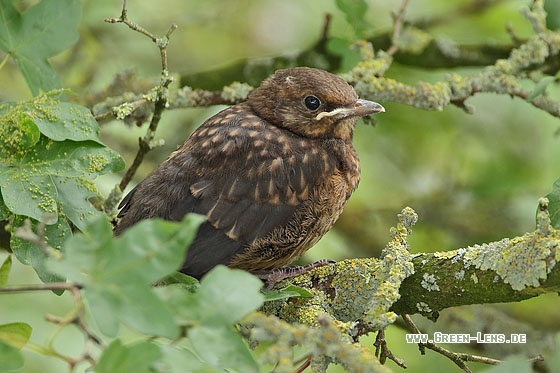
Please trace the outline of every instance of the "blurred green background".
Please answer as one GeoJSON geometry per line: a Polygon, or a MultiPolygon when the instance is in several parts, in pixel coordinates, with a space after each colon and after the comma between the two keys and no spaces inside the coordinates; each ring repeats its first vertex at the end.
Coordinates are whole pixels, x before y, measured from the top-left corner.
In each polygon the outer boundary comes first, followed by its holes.
{"type": "MultiPolygon", "coordinates": [[[[390,102],[381,102],[388,111],[375,117],[376,126],[358,125],[355,135],[355,144],[362,163],[362,181],[335,227],[301,261],[377,256],[389,239],[389,229],[396,224],[396,214],[408,204],[421,216],[410,239],[414,252],[448,250],[519,235],[534,229],[537,200],[549,192],[552,184],[560,175],[559,120],[518,99],[490,94],[478,94],[466,102],[476,109],[472,116],[453,106],[438,112],[430,112],[390,102]]],[[[328,36],[352,41],[356,35],[333,0],[300,1],[296,0],[208,0],[131,1],[128,5],[130,19],[156,34],[163,35],[173,22],[179,26],[172,36],[168,50],[170,71],[177,76],[212,70],[245,59],[292,56],[316,43],[320,37],[326,13],[333,14],[328,36]]],[[[120,16],[121,2],[113,0],[84,0],[79,42],[70,50],[51,60],[66,85],[73,90],[77,101],[109,85],[116,74],[132,67],[140,78],[159,79],[160,53],[151,41],[123,25],[107,24],[102,19],[120,16]]],[[[529,37],[533,32],[519,10],[530,5],[528,0],[479,2],[482,12],[469,14],[455,11],[460,7],[473,1],[411,0],[406,12],[408,19],[418,21],[439,18],[444,19],[428,31],[435,37],[471,44],[509,44],[512,40],[505,29],[509,23],[519,38],[529,37]]],[[[13,298],[9,305],[0,298],[0,323],[23,321],[35,326],[31,340],[42,345],[54,328],[35,312],[63,315],[72,305],[70,297],[62,305],[53,294],[23,294],[13,298]]],[[[148,155],[135,181],[140,181],[184,141],[193,130],[221,107],[166,111],[157,134],[165,140],[165,145],[148,155]]],[[[560,328],[557,295],[547,295],[517,304],[499,305],[500,309],[533,325],[539,330],[556,331],[560,328]]],[[[454,369],[453,364],[431,352],[422,358],[414,345],[404,344],[404,332],[392,326],[388,332],[389,345],[397,356],[404,358],[411,372],[454,369]]],[[[146,129],[128,126],[116,121],[102,125],[102,139],[130,163],[136,151],[137,139],[146,129]]],[[[440,81],[449,72],[467,74],[480,68],[426,69],[394,63],[386,76],[409,84],[440,81]]],[[[368,4],[366,37],[391,32],[391,14],[401,3],[396,1],[369,0],[368,4]]],[[[0,72],[0,100],[22,100],[31,96],[14,63],[8,62],[0,72]]],[[[55,372],[67,369],[57,361],[26,352],[26,372],[55,372]]],[[[63,351],[81,351],[82,336],[69,330],[57,342],[63,351]]],[[[11,284],[37,282],[31,269],[15,263],[10,279],[11,284]]],[[[122,175],[109,175],[99,179],[99,188],[106,195],[122,175]]],[[[560,100],[558,84],[551,84],[547,93],[560,100]]],[[[17,6],[24,9],[35,2],[18,1],[17,6]]],[[[560,19],[560,10],[550,14],[551,20],[560,19]]],[[[397,371],[401,370],[389,361],[388,366],[397,371]]]]}

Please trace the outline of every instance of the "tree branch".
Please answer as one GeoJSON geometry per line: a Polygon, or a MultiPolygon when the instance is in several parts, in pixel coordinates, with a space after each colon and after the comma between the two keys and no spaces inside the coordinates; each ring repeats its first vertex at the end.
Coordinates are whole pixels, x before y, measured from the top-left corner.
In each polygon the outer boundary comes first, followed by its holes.
{"type": "Polygon", "coordinates": [[[271,302],[265,306],[265,311],[290,322],[312,324],[319,314],[326,313],[339,322],[348,324],[354,336],[366,334],[383,328],[394,321],[396,314],[420,314],[436,320],[439,312],[445,308],[462,305],[521,301],[544,293],[560,291],[560,267],[555,265],[560,259],[560,231],[551,227],[546,209],[546,199],[542,200],[539,215],[539,228],[535,231],[522,236],[450,251],[409,255],[406,238],[412,225],[404,219],[415,215],[406,209],[401,213],[399,226],[392,229],[393,239],[385,248],[380,260],[371,258],[346,260],[319,268],[289,281],[293,285],[312,289],[313,298],[271,302]]]}
{"type": "MultiPolygon", "coordinates": [[[[560,117],[560,102],[546,95],[544,88],[536,84],[532,91],[527,91],[525,82],[528,77],[539,82],[544,74],[558,71],[559,66],[560,32],[543,29],[544,16],[541,2],[535,2],[532,9],[524,13],[535,29],[535,35],[516,47],[509,46],[460,46],[451,41],[434,40],[418,31],[403,26],[403,14],[406,4],[406,0],[395,17],[395,28],[391,34],[383,35],[358,44],[363,60],[348,73],[342,75],[353,86],[361,97],[387,102],[395,102],[429,110],[441,110],[448,105],[455,105],[470,113],[473,109],[466,103],[467,99],[479,93],[496,93],[519,98],[555,117],[560,117]],[[384,77],[385,73],[394,61],[404,64],[427,67],[487,66],[481,71],[466,75],[451,73],[443,81],[431,84],[420,82],[413,86],[384,77]],[[404,44],[400,36],[404,31],[418,35],[407,35],[408,44],[404,44]]],[[[323,67],[334,72],[340,68],[341,58],[325,48],[325,41],[321,38],[315,46],[292,59],[281,57],[270,59],[240,61],[222,70],[215,70],[181,78],[181,83],[188,85],[169,98],[168,108],[200,107],[219,104],[232,105],[244,100],[251,89],[251,85],[257,85],[277,68],[298,65],[315,66],[307,56],[321,54],[328,63],[323,67]],[[211,82],[210,86],[201,82],[211,82]],[[215,90],[224,86],[223,90],[215,90]]],[[[107,120],[118,114],[113,108],[128,102],[139,102],[141,107],[149,106],[152,102],[141,102],[145,95],[127,93],[120,97],[113,97],[95,107],[94,116],[107,120]]],[[[135,108],[136,114],[130,109],[126,114],[140,122],[145,121],[146,111],[135,108]]]]}
{"type": "MultiPolygon", "coordinates": [[[[381,331],[396,320],[396,314],[404,315],[405,321],[410,320],[408,314],[420,314],[435,320],[442,309],[461,305],[520,301],[540,294],[560,291],[560,268],[554,264],[560,259],[560,231],[551,227],[546,207],[548,202],[544,197],[539,204],[537,231],[518,237],[447,252],[410,255],[407,239],[418,217],[411,208],[405,208],[399,215],[399,224],[391,230],[393,237],[383,251],[381,259],[352,259],[321,267],[295,278],[279,283],[278,287],[294,285],[309,289],[314,297],[282,300],[266,303],[262,310],[270,316],[275,316],[291,324],[321,327],[319,320],[329,319],[348,340],[356,341],[361,336],[376,331],[381,331]]],[[[465,362],[474,361],[495,365],[500,361],[486,357],[454,352],[432,343],[422,343],[420,349],[429,348],[447,357],[466,372],[471,372],[465,362]]],[[[378,334],[376,345],[381,364],[387,357],[404,366],[404,361],[395,357],[388,348],[382,334],[378,334]]],[[[414,324],[406,323],[413,333],[420,333],[414,324]]],[[[534,360],[543,360],[539,355],[534,360]]]]}

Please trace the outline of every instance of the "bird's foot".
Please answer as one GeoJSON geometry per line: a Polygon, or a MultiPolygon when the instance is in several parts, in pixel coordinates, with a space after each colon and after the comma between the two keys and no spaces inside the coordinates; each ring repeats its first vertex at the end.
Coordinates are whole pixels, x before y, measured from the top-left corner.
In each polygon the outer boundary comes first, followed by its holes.
{"type": "Polygon", "coordinates": [[[335,262],[334,260],[326,259],[322,259],[312,263],[304,266],[300,266],[284,267],[268,271],[257,271],[251,272],[256,276],[265,281],[265,289],[272,289],[276,283],[288,278],[296,277],[305,273],[315,268],[327,265],[335,262]]]}

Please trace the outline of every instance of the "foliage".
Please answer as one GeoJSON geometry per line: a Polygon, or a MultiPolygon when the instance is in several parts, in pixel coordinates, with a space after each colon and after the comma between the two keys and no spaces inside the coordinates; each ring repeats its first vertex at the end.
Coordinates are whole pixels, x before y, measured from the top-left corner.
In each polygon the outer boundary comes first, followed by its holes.
{"type": "Polygon", "coordinates": [[[83,234],[69,238],[64,245],[68,248],[63,254],[62,259],[49,262],[48,269],[53,273],[66,278],[73,283],[78,284],[84,288],[83,296],[101,332],[113,337],[118,333],[119,319],[144,333],[174,338],[178,336],[179,330],[173,322],[173,316],[168,307],[156,297],[151,288],[152,284],[177,270],[185,253],[185,249],[192,240],[201,218],[189,216],[182,226],[163,221],[144,221],[117,239],[113,239],[112,229],[105,217],[99,216],[90,222],[86,227],[83,234]]]}
{"type": "MultiPolygon", "coordinates": [[[[73,311],[62,324],[75,322],[88,332],[92,341],[106,340],[108,344],[100,356],[96,370],[110,372],[125,370],[145,371],[161,362],[160,372],[179,371],[183,364],[192,367],[234,368],[241,372],[257,371],[257,366],[244,341],[231,325],[259,306],[263,303],[260,280],[240,270],[217,267],[202,281],[196,292],[185,291],[185,285],[178,283],[163,287],[151,286],[177,270],[184,259],[186,249],[203,218],[192,214],[182,222],[170,222],[158,220],[147,220],[125,232],[121,237],[114,239],[110,225],[102,215],[88,221],[83,232],[68,239],[64,245],[66,249],[61,258],[50,258],[46,267],[55,274],[67,277],[72,285],[62,284],[62,288],[70,289],[80,299],[73,311]],[[142,340],[126,345],[117,335],[121,322],[144,335],[142,340]],[[84,310],[93,318],[93,322],[82,318],[84,310]],[[184,339],[183,332],[190,338],[184,339]],[[223,349],[212,347],[220,345],[223,349]]],[[[31,326],[19,323],[0,325],[1,356],[15,366],[22,360],[17,350],[24,346],[31,332],[31,326]]]]}
{"type": "MultiPolygon", "coordinates": [[[[0,324],[0,372],[27,369],[24,348],[65,362],[73,370],[93,368],[96,372],[215,372],[291,371],[298,369],[293,346],[299,345],[304,352],[303,366],[310,360],[316,370],[324,370],[333,362],[351,370],[386,370],[379,362],[387,358],[386,351],[376,355],[355,341],[363,333],[383,329],[395,320],[394,306],[403,293],[398,292],[404,279],[417,281],[415,295],[428,302],[436,286],[455,292],[463,279],[432,279],[427,289],[425,273],[412,274],[407,236],[414,222],[398,223],[381,261],[351,260],[317,271],[315,277],[302,277],[305,288],[288,284],[280,290],[261,291],[262,282],[248,273],[218,266],[199,282],[176,272],[185,258],[185,252],[203,218],[192,214],[180,222],[145,220],[115,239],[109,222],[114,213],[110,208],[122,192],[102,193],[95,182],[99,175],[113,175],[124,168],[123,158],[100,140],[100,123],[127,108],[127,122],[141,122],[158,109],[237,102],[248,94],[248,85],[218,81],[224,92],[205,92],[188,88],[166,92],[171,81],[164,61],[161,86],[124,93],[130,81],[115,83],[116,90],[74,99],[95,108],[96,119],[88,107],[66,101],[69,96],[49,59],[68,49],[77,41],[83,4],[75,0],[42,0],[20,13],[21,6],[9,0],[0,0],[0,48],[6,55],[0,66],[0,72],[12,59],[34,99],[0,103],[0,222],[9,234],[9,249],[18,261],[33,268],[42,282],[29,285],[11,285],[9,279],[16,265],[9,254],[0,266],[0,294],[9,305],[13,292],[48,291],[63,295],[56,302],[71,297],[73,304],[63,317],[47,316],[57,326],[45,344],[37,344],[31,336],[39,328],[34,324],[17,321],[0,324]],[[56,346],[64,331],[74,328],[88,340],[77,355],[61,351],[56,346]],[[255,311],[266,310],[272,315],[281,308],[283,319],[255,311]],[[328,303],[329,295],[343,303],[328,303]],[[345,276],[335,277],[340,268],[345,276]],[[306,312],[313,307],[321,313],[306,312]],[[285,320],[299,321],[291,326],[285,320]],[[372,297],[361,297],[365,290],[372,297]]],[[[333,11],[346,22],[342,34],[325,32],[320,41],[296,59],[320,67],[349,72],[345,76],[362,95],[436,111],[452,105],[472,113],[465,101],[481,91],[515,96],[525,104],[559,117],[558,102],[549,92],[558,87],[558,32],[545,28],[546,15],[539,0],[524,12],[534,34],[519,40],[512,30],[513,44],[505,46],[510,55],[496,61],[499,48],[485,45],[475,52],[451,41],[431,38],[424,23],[403,21],[407,0],[393,15],[391,33],[371,37],[378,30],[368,17],[368,1],[335,0],[333,11]],[[455,71],[432,83],[408,83],[390,75],[394,66],[416,59],[425,63],[467,65],[478,52],[483,68],[473,72],[455,71]],[[378,41],[373,45],[360,39],[378,41]]],[[[523,282],[510,292],[507,283],[493,285],[495,290],[507,289],[492,299],[517,300],[557,287],[539,288],[539,279],[558,272],[543,266],[543,275],[532,282],[532,290],[523,282]]],[[[417,255],[413,267],[445,269],[448,263],[459,274],[464,248],[450,254],[417,255]]],[[[493,267],[487,246],[493,247],[495,256],[510,254],[494,244],[476,246],[468,253],[478,265],[469,269],[468,280],[493,267]]],[[[560,178],[547,196],[552,226],[560,227],[560,178]]],[[[531,365],[519,355],[488,371],[531,371],[531,365]]],[[[540,203],[537,238],[554,238],[549,231],[545,203],[540,203]]],[[[244,64],[237,73],[260,75],[261,60],[244,64]]],[[[265,60],[265,71],[293,61],[291,56],[265,60]]],[[[173,26],[164,38],[153,37],[164,58],[173,26]]],[[[539,252],[546,265],[557,259],[549,244],[539,252]]],[[[437,317],[425,302],[416,302],[411,310],[437,317]]],[[[430,148],[443,148],[446,142],[429,133],[430,148]]],[[[153,131],[146,135],[145,148],[154,148],[153,131]]],[[[498,281],[494,273],[479,278],[487,284],[498,281]]],[[[522,258],[531,263],[533,251],[527,250],[522,258]]],[[[364,213],[359,220],[364,227],[371,217],[364,213]]],[[[489,173],[488,182],[498,184],[499,180],[489,173]]],[[[558,361],[558,347],[549,364],[558,361]]],[[[517,238],[514,247],[527,248],[517,238]]],[[[471,211],[461,211],[462,222],[471,211]]],[[[540,244],[537,239],[531,239],[528,246],[540,244]]],[[[549,17],[549,26],[558,18],[549,17]]],[[[479,12],[465,7],[464,12],[479,12]]]]}
{"type": "Polygon", "coordinates": [[[77,28],[80,18],[81,9],[78,0],[59,0],[41,1],[22,14],[15,8],[11,0],[0,0],[0,49],[7,54],[6,58],[11,58],[16,62],[19,69],[23,75],[31,92],[35,95],[61,87],[61,82],[56,72],[48,62],[48,58],[56,55],[72,46],[77,40],[79,36],[77,28]]]}
{"type": "Polygon", "coordinates": [[[12,371],[21,368],[23,365],[23,358],[19,352],[19,350],[28,342],[32,329],[28,324],[22,323],[12,323],[0,325],[0,356],[3,363],[0,369],[0,371],[12,371]]]}
{"type": "Polygon", "coordinates": [[[34,227],[41,221],[48,225],[43,233],[46,244],[58,250],[64,241],[71,233],[71,225],[83,230],[86,217],[103,214],[94,208],[89,199],[99,197],[92,180],[98,175],[119,170],[125,167],[121,157],[101,143],[98,137],[99,128],[97,123],[86,108],[70,103],[60,102],[49,95],[42,95],[30,101],[16,104],[6,103],[0,105],[2,116],[0,120],[0,209],[3,213],[3,218],[12,220],[12,229],[11,248],[21,262],[32,265],[43,281],[59,281],[59,277],[45,270],[44,262],[48,254],[29,241],[18,237],[15,233],[17,228],[23,225],[25,219],[32,219],[34,227]]]}

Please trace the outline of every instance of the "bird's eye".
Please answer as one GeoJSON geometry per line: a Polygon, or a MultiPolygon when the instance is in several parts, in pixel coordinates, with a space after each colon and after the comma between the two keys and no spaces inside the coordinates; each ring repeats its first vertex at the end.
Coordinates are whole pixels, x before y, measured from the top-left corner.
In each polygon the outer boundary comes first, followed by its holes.
{"type": "Polygon", "coordinates": [[[314,111],[315,110],[319,108],[321,104],[321,102],[316,96],[312,95],[309,95],[304,98],[304,103],[307,109],[314,111]]]}

